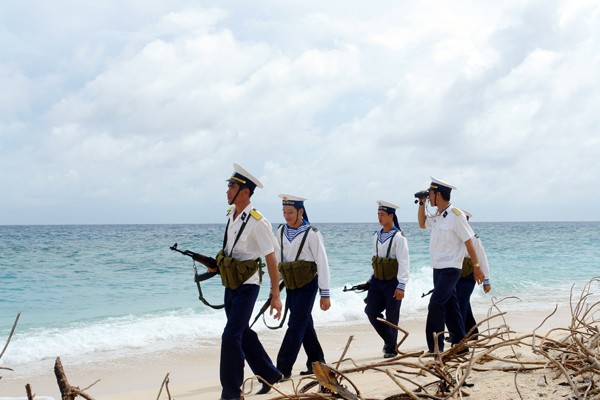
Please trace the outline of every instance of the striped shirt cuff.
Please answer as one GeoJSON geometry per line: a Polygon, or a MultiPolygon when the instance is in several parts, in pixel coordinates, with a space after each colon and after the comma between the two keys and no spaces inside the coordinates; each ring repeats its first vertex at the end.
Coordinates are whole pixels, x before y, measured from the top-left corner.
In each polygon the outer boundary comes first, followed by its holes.
{"type": "Polygon", "coordinates": [[[404,283],[399,282],[396,289],[398,290],[405,291],[405,288],[406,284],[404,283]]]}
{"type": "Polygon", "coordinates": [[[329,298],[330,296],[330,289],[319,289],[320,293],[320,297],[325,298],[329,298]]]}
{"type": "Polygon", "coordinates": [[[490,280],[488,279],[484,279],[483,284],[485,286],[490,286],[490,280]]]}

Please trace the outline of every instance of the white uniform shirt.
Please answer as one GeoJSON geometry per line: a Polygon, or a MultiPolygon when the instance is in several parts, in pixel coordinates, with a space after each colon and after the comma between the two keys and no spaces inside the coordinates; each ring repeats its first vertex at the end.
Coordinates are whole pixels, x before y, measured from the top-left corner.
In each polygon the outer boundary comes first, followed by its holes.
{"type": "MultiPolygon", "coordinates": [[[[373,256],[383,257],[383,258],[387,257],[387,252],[391,239],[392,241],[389,257],[398,260],[398,272],[397,276],[398,282],[397,289],[404,291],[409,279],[409,254],[407,241],[402,232],[398,231],[393,237],[384,233],[382,237],[381,229],[374,234],[373,256]],[[383,242],[380,241],[380,237],[385,238],[383,242]]],[[[397,228],[393,228],[390,232],[397,230],[397,228]]]]}
{"type": "Polygon", "coordinates": [[[475,236],[473,231],[468,223],[464,213],[460,210],[449,205],[445,211],[434,217],[427,217],[425,222],[426,228],[432,228],[430,242],[430,258],[431,264],[434,269],[438,269],[453,268],[462,269],[462,263],[466,253],[465,242],[475,236]]]}
{"type": "MultiPolygon", "coordinates": [[[[478,260],[480,265],[481,271],[484,275],[484,285],[490,285],[490,271],[487,256],[481,240],[476,234],[473,239],[473,243],[475,248],[478,260]]],[[[466,257],[471,258],[467,252],[466,257]]]]}
{"type": "MultiPolygon", "coordinates": [[[[278,260],[281,262],[288,262],[295,261],[298,250],[306,233],[305,230],[309,230],[308,235],[298,259],[301,260],[314,262],[317,264],[318,284],[321,298],[330,297],[330,273],[327,255],[325,249],[324,242],[321,233],[317,230],[312,228],[307,225],[303,225],[299,228],[300,232],[290,241],[286,233],[287,225],[282,225],[278,230],[276,240],[280,242],[282,231],[283,233],[283,243],[281,243],[283,251],[283,260],[278,260]]],[[[281,250],[277,254],[278,259],[281,258],[281,250]]]]}
{"type": "MultiPolygon", "coordinates": [[[[273,252],[278,253],[279,246],[274,236],[271,224],[264,216],[259,219],[257,219],[251,215],[252,207],[250,203],[234,220],[235,206],[230,209],[227,215],[229,221],[229,225],[227,229],[227,241],[225,249],[225,255],[241,261],[254,260],[261,257],[263,262],[265,262],[265,256],[273,252]],[[248,222],[235,246],[234,245],[237,236],[245,220],[248,222]],[[233,247],[233,253],[231,252],[233,247]]],[[[244,284],[260,284],[259,271],[255,272],[244,284]]]]}

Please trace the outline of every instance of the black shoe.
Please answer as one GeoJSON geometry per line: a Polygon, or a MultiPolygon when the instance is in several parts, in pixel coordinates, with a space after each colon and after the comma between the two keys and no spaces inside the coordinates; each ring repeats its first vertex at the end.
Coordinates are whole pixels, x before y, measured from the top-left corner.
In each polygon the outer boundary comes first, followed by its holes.
{"type": "Polygon", "coordinates": [[[259,389],[256,393],[257,395],[262,394],[268,394],[271,389],[272,388],[268,385],[264,383],[263,382],[261,389],[259,389]]]}
{"type": "Polygon", "coordinates": [[[312,375],[313,374],[313,370],[312,369],[308,369],[304,371],[299,372],[301,373],[298,373],[302,376],[312,375]]]}
{"type": "Polygon", "coordinates": [[[382,351],[384,355],[385,358],[389,358],[390,357],[385,357],[385,355],[392,354],[397,355],[396,349],[396,345],[384,345],[382,349],[382,351]]]}
{"type": "Polygon", "coordinates": [[[387,359],[388,358],[392,358],[397,356],[397,353],[395,352],[387,352],[382,356],[387,359]]]}
{"type": "Polygon", "coordinates": [[[274,381],[269,381],[269,384],[263,383],[261,388],[260,390],[255,393],[257,394],[266,394],[270,392],[271,388],[271,386],[284,380],[284,375],[280,373],[274,381]]]}

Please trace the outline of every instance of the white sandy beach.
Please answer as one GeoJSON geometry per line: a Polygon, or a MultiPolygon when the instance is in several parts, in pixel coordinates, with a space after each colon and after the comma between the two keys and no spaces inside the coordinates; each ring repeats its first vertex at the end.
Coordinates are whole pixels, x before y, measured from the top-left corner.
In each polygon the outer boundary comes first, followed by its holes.
{"type": "MultiPolygon", "coordinates": [[[[116,400],[139,400],[156,399],[165,376],[169,374],[168,388],[173,399],[216,399],[220,398],[219,367],[219,347],[196,346],[191,342],[189,350],[130,357],[108,362],[100,362],[89,365],[73,367],[62,361],[70,384],[83,389],[95,399],[116,400]],[[93,387],[85,389],[97,381],[93,387]]],[[[342,353],[350,336],[355,336],[345,356],[353,359],[356,364],[363,365],[383,360],[381,353],[382,342],[365,318],[364,322],[345,326],[325,327],[318,325],[317,329],[329,365],[334,365],[342,353]]],[[[11,371],[0,371],[0,398],[25,398],[25,386],[28,382],[37,396],[49,396],[59,400],[60,395],[53,369],[54,361],[49,359],[43,374],[30,376],[26,378],[11,378],[11,371]]],[[[514,373],[493,371],[495,372],[473,372],[467,381],[476,385],[468,389],[472,399],[518,399],[514,373]]],[[[364,397],[379,399],[402,392],[384,373],[369,372],[352,374],[350,378],[359,388],[364,397]]],[[[547,376],[548,385],[538,386],[544,372],[527,374],[520,374],[518,378],[519,390],[524,398],[560,398],[569,393],[569,388],[558,386],[547,376]]],[[[505,316],[506,321],[512,330],[525,334],[530,333],[551,313],[553,308],[546,312],[512,313],[505,316]]],[[[403,352],[425,350],[424,321],[401,321],[401,327],[411,333],[399,349],[403,352]]],[[[271,357],[275,358],[284,330],[260,332],[259,336],[271,357]]],[[[555,327],[565,327],[571,322],[568,307],[562,307],[538,332],[542,334],[555,327]]],[[[280,392],[293,395],[292,385],[298,383],[300,377],[298,373],[304,369],[305,357],[301,351],[291,380],[278,385],[280,392]]],[[[248,399],[271,399],[282,395],[273,390],[269,395],[253,395],[260,385],[254,379],[254,389],[244,396],[248,399]]],[[[160,399],[168,399],[164,389],[160,399]]],[[[246,377],[252,377],[251,371],[247,368],[246,377]]],[[[340,368],[350,367],[351,363],[345,363],[340,368]]],[[[495,325],[502,324],[500,319],[495,325]]],[[[485,315],[478,315],[481,320],[485,315]]]]}

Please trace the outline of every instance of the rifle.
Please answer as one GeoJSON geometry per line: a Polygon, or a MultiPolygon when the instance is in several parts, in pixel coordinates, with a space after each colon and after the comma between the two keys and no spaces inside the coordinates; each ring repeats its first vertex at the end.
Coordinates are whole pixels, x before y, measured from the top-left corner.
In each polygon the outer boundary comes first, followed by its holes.
{"type": "Polygon", "coordinates": [[[210,257],[197,253],[187,250],[182,251],[177,248],[178,244],[176,243],[172,246],[170,246],[170,249],[192,258],[193,260],[202,264],[206,267],[212,269],[217,269],[217,272],[207,272],[199,275],[197,274],[198,277],[202,277],[198,280],[202,281],[211,278],[217,274],[218,274],[218,268],[217,263],[215,258],[210,257]]]}
{"type": "Polygon", "coordinates": [[[423,298],[433,293],[434,289],[431,289],[429,292],[425,293],[423,293],[421,297],[423,298]]]}
{"type": "MultiPolygon", "coordinates": [[[[264,314],[269,307],[271,303],[272,298],[272,294],[269,294],[269,296],[257,314],[255,318],[250,326],[250,329],[255,324],[261,315],[263,316],[263,320],[266,326],[270,329],[278,329],[282,327],[285,321],[289,308],[287,302],[287,297],[286,300],[284,313],[279,326],[274,327],[268,326],[264,320],[264,314]]],[[[284,285],[283,279],[279,285],[280,292],[284,289],[284,285]]]]}
{"type": "Polygon", "coordinates": [[[367,282],[360,284],[355,285],[349,288],[348,288],[345,286],[344,285],[343,292],[352,291],[359,293],[369,290],[370,285],[370,281],[367,281],[367,282]]]}
{"type": "Polygon", "coordinates": [[[177,243],[173,244],[175,245],[168,247],[173,251],[175,251],[187,256],[191,257],[194,261],[194,280],[197,286],[199,294],[199,300],[204,304],[214,309],[220,309],[224,308],[224,304],[218,305],[212,305],[204,298],[200,284],[200,282],[211,278],[218,274],[218,268],[217,263],[215,259],[204,255],[187,250],[182,251],[177,248],[177,243]],[[217,272],[207,272],[200,274],[198,274],[195,262],[199,262],[208,268],[217,269],[217,272]]]}

